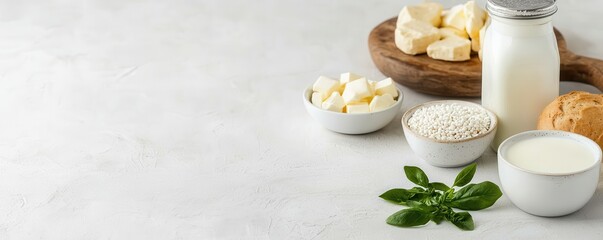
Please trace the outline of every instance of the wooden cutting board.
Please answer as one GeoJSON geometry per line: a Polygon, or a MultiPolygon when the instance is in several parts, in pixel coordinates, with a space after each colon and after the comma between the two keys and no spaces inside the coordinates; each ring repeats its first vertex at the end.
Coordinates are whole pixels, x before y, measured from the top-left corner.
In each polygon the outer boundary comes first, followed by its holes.
{"type": "MultiPolygon", "coordinates": [[[[481,62],[476,54],[472,56],[470,60],[462,62],[450,62],[432,59],[425,54],[413,56],[403,53],[394,44],[394,32],[397,18],[392,18],[376,26],[369,35],[369,49],[373,60],[378,69],[384,74],[399,83],[419,92],[440,96],[457,97],[477,97],[481,95],[481,62]]],[[[555,29],[561,60],[560,81],[575,81],[590,84],[603,91],[603,61],[577,55],[568,50],[565,39],[560,32],[555,29]]]]}

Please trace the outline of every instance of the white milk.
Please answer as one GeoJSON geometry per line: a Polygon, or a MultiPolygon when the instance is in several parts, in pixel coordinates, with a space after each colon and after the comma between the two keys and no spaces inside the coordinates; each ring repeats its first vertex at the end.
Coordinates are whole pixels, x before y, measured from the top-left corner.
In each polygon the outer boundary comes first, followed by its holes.
{"type": "Polygon", "coordinates": [[[544,136],[525,139],[517,142],[507,148],[506,153],[506,157],[507,161],[516,166],[533,172],[554,174],[569,173],[584,170],[592,166],[596,161],[595,156],[590,148],[584,144],[572,139],[562,137],[550,136],[544,136]]]}
{"type": "Polygon", "coordinates": [[[498,116],[498,127],[495,139],[492,144],[494,150],[507,138],[520,132],[535,129],[538,117],[544,107],[556,98],[559,93],[559,85],[560,63],[559,54],[550,16],[538,19],[509,19],[492,16],[492,22],[486,31],[483,48],[482,97],[482,105],[493,112],[498,116]]]}

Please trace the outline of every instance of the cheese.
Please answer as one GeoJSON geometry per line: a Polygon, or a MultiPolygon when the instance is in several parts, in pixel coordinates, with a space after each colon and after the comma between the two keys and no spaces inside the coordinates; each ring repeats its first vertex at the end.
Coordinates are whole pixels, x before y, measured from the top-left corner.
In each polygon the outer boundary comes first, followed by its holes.
{"type": "Polygon", "coordinates": [[[437,59],[449,61],[464,61],[470,59],[471,47],[471,42],[467,39],[462,38],[458,37],[449,37],[442,40],[436,42],[432,44],[427,48],[427,52],[428,56],[434,59],[437,59]]]}
{"type": "Polygon", "coordinates": [[[365,102],[360,103],[350,104],[346,106],[346,112],[349,113],[353,114],[356,113],[366,113],[370,112],[369,103],[365,102]]]}
{"type": "Polygon", "coordinates": [[[440,34],[442,39],[448,37],[454,36],[461,37],[467,39],[469,39],[469,37],[466,32],[466,31],[457,29],[452,27],[444,27],[439,29],[440,34]]]}
{"type": "Polygon", "coordinates": [[[472,41],[472,49],[475,51],[479,51],[480,44],[479,43],[479,33],[480,29],[484,26],[484,22],[486,18],[487,14],[483,9],[476,5],[475,1],[468,1],[464,6],[464,13],[466,20],[465,26],[466,30],[472,41]]]}
{"type": "Polygon", "coordinates": [[[323,109],[336,112],[342,112],[345,105],[344,101],[340,94],[337,92],[333,92],[322,104],[322,109],[323,109]]]}
{"type": "Polygon", "coordinates": [[[373,97],[373,94],[371,88],[365,77],[360,79],[354,80],[348,83],[347,83],[342,96],[346,104],[353,103],[361,102],[367,98],[373,97]]]}
{"type": "Polygon", "coordinates": [[[441,14],[443,7],[441,4],[428,2],[420,4],[411,6],[405,6],[400,12],[398,16],[397,22],[397,26],[399,26],[406,22],[414,20],[422,21],[430,24],[435,27],[439,26],[441,22],[441,14]]]}
{"type": "Polygon", "coordinates": [[[443,15],[442,24],[443,27],[452,27],[462,31],[464,31],[466,22],[464,11],[465,6],[461,4],[453,7],[443,15]]]}
{"type": "Polygon", "coordinates": [[[396,102],[393,97],[389,94],[385,94],[383,95],[378,95],[373,98],[369,105],[369,108],[370,112],[375,112],[383,110],[388,108],[394,104],[396,102]]]}
{"type": "Polygon", "coordinates": [[[375,90],[377,82],[378,81],[369,80],[368,81],[372,94],[375,95],[375,90]]]}
{"type": "Polygon", "coordinates": [[[389,94],[394,98],[398,96],[398,92],[394,82],[391,78],[388,78],[383,80],[376,83],[375,88],[375,95],[380,95],[389,94]]]}
{"type": "Polygon", "coordinates": [[[330,96],[333,92],[338,91],[340,85],[339,81],[334,80],[324,76],[320,76],[315,82],[313,85],[313,91],[321,94],[323,100],[330,96]]]}
{"type": "Polygon", "coordinates": [[[395,32],[395,43],[398,48],[405,53],[413,55],[425,53],[428,45],[436,41],[440,38],[439,30],[431,25],[427,23],[420,21],[416,20],[412,20],[399,25],[395,32]]]}
{"type": "Polygon", "coordinates": [[[318,92],[313,92],[311,96],[311,103],[315,106],[319,108],[322,108],[322,103],[323,101],[322,96],[323,95],[318,92]]]}

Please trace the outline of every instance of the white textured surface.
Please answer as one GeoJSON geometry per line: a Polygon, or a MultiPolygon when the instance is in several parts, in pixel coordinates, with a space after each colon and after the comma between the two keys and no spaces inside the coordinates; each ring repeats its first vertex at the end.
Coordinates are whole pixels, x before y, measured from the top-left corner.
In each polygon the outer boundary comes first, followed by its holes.
{"type": "MultiPolygon", "coordinates": [[[[414,239],[569,239],[581,234],[581,239],[603,239],[603,183],[586,209],[562,218],[541,218],[522,213],[504,197],[491,209],[472,213],[477,224],[474,232],[461,232],[448,223],[413,229],[391,227],[383,223],[386,217],[400,208],[376,197],[391,187],[411,187],[402,174],[402,165],[418,165],[425,169],[433,180],[451,182],[458,170],[431,167],[416,159],[405,141],[399,121],[401,114],[383,130],[368,135],[350,136],[329,132],[311,120],[304,110],[300,95],[319,75],[336,76],[342,72],[353,71],[378,80],[383,77],[371,62],[367,48],[368,32],[378,23],[395,15],[408,1],[243,1],[138,1],[108,0],[86,1],[20,1],[2,0],[0,4],[0,239],[414,239]]],[[[571,51],[603,59],[603,31],[600,24],[601,1],[560,1],[554,24],[566,35],[571,51]]],[[[494,153],[489,152],[480,159],[476,180],[498,180],[494,153]]],[[[402,88],[406,95],[402,110],[434,98],[402,88]]],[[[563,84],[564,89],[583,87],[575,84],[563,84]]]]}

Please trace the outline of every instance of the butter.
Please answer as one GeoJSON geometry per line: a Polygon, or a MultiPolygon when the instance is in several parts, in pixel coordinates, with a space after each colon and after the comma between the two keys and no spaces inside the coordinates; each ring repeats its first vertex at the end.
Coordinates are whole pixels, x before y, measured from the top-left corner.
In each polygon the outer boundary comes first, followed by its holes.
{"type": "Polygon", "coordinates": [[[412,20],[399,25],[395,32],[395,43],[398,48],[405,53],[413,55],[425,53],[428,45],[440,39],[440,34],[438,29],[427,23],[420,21],[416,20],[412,20]]]}
{"type": "Polygon", "coordinates": [[[459,30],[464,31],[466,22],[464,11],[465,6],[461,4],[453,7],[443,15],[442,26],[445,27],[450,27],[455,28],[459,30]]]}
{"type": "Polygon", "coordinates": [[[371,101],[369,105],[369,108],[370,112],[375,112],[380,111],[386,109],[391,106],[396,102],[393,97],[389,94],[386,94],[382,95],[378,95],[374,97],[371,101]]]}
{"type": "Polygon", "coordinates": [[[422,21],[430,24],[435,27],[439,27],[441,22],[441,15],[443,7],[441,4],[437,3],[429,2],[411,6],[405,6],[400,12],[398,16],[397,23],[397,27],[407,22],[414,20],[422,21]]]}
{"type": "Polygon", "coordinates": [[[363,103],[358,103],[346,105],[346,112],[349,113],[353,114],[356,113],[366,113],[370,112],[369,103],[365,102],[361,102],[363,103]]]}
{"type": "Polygon", "coordinates": [[[487,14],[483,9],[476,5],[475,1],[468,1],[464,6],[464,13],[466,20],[465,26],[466,30],[472,41],[472,49],[475,51],[479,51],[480,45],[479,36],[479,32],[482,28],[484,26],[484,22],[486,18],[487,14]]]}
{"type": "Polygon", "coordinates": [[[340,85],[339,81],[334,80],[324,76],[320,76],[315,82],[313,85],[313,91],[316,92],[320,93],[323,100],[329,97],[333,92],[338,91],[340,85]]]}
{"type": "Polygon", "coordinates": [[[353,103],[362,102],[364,99],[372,97],[373,93],[369,84],[366,78],[359,78],[361,79],[354,80],[348,83],[347,83],[342,96],[346,104],[353,103]]]}
{"type": "Polygon", "coordinates": [[[375,88],[375,95],[383,95],[388,94],[395,98],[396,97],[398,96],[398,92],[394,82],[391,78],[388,78],[383,80],[376,83],[375,88]]]}
{"type": "Polygon", "coordinates": [[[362,78],[362,76],[349,72],[345,73],[342,73],[340,76],[340,84],[343,85],[344,85],[354,80],[356,80],[362,78]]]}
{"type": "Polygon", "coordinates": [[[471,42],[467,39],[462,38],[458,37],[449,37],[442,40],[436,42],[430,45],[427,49],[427,53],[429,57],[436,59],[444,60],[449,61],[464,61],[470,59],[471,47],[471,42]]]}
{"type": "Polygon", "coordinates": [[[323,109],[336,112],[343,112],[345,105],[344,101],[342,97],[339,93],[340,92],[334,92],[323,102],[322,103],[322,109],[323,109]]]}
{"type": "Polygon", "coordinates": [[[469,37],[466,31],[465,30],[461,30],[451,27],[444,27],[439,29],[440,34],[442,39],[445,38],[453,36],[469,39],[469,37]]]}
{"type": "Polygon", "coordinates": [[[323,101],[322,96],[323,95],[318,92],[313,92],[311,96],[311,103],[315,106],[319,108],[322,108],[322,103],[323,101]]]}

